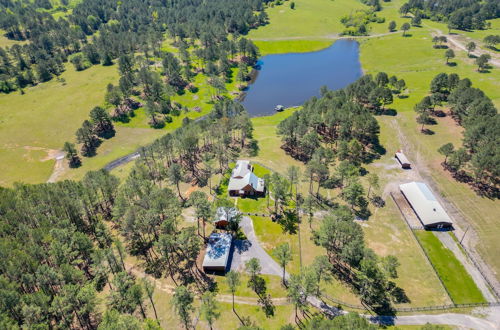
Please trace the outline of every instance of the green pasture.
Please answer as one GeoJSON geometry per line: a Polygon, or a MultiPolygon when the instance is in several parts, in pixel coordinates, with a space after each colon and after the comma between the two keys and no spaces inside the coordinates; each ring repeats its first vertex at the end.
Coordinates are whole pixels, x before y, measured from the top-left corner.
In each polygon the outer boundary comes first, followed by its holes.
{"type": "Polygon", "coordinates": [[[447,289],[454,303],[458,304],[477,303],[487,302],[481,292],[477,287],[473,280],[464,267],[456,258],[450,250],[443,246],[439,239],[435,236],[433,232],[425,231],[417,231],[415,232],[427,255],[431,261],[440,277],[447,289]]]}
{"type": "Polygon", "coordinates": [[[54,161],[48,159],[54,150],[60,150],[65,141],[75,141],[75,131],[88,116],[91,109],[95,106],[102,104],[107,84],[116,81],[118,76],[115,67],[94,66],[82,72],[76,72],[72,65],[67,65],[65,72],[57,79],[28,88],[24,89],[24,96],[19,92],[0,94],[0,185],[11,185],[17,181],[29,183],[38,183],[46,181],[51,174],[54,161]],[[39,150],[36,154],[32,150],[39,150]]]}
{"type": "Polygon", "coordinates": [[[386,203],[385,207],[379,209],[375,208],[372,210],[373,214],[368,221],[362,223],[368,245],[371,248],[380,256],[393,255],[397,257],[401,265],[398,269],[398,278],[393,281],[404,290],[410,301],[406,304],[402,304],[401,307],[412,306],[432,306],[452,303],[431,266],[427,261],[424,255],[402,217],[393,200],[388,195],[385,199],[386,203]]]}
{"type": "Polygon", "coordinates": [[[350,13],[358,9],[364,9],[368,8],[359,1],[345,0],[295,0],[295,10],[290,9],[289,2],[286,2],[282,5],[266,9],[269,16],[270,24],[251,31],[248,35],[252,40],[274,40],[299,38],[310,39],[329,37],[335,36],[344,29],[340,21],[341,17],[350,13]]]}
{"type": "Polygon", "coordinates": [[[28,42],[26,41],[20,41],[8,39],[5,35],[5,31],[1,29],[0,30],[0,47],[4,48],[13,46],[15,44],[23,45],[24,44],[28,42]]]}

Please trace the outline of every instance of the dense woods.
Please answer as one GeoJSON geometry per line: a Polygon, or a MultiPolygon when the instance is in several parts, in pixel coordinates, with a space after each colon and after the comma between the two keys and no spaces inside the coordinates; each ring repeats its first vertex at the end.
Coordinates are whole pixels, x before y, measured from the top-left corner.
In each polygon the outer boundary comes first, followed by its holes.
{"type": "Polygon", "coordinates": [[[468,30],[489,28],[487,20],[500,17],[500,6],[497,0],[488,0],[484,1],[476,0],[452,0],[446,1],[432,0],[428,1],[420,0],[410,0],[400,8],[400,12],[405,15],[411,12],[415,17],[426,18],[437,21],[442,21],[447,22],[450,29],[468,30]]]}
{"type": "MultiPolygon", "coordinates": [[[[31,328],[76,328],[89,329],[96,328],[101,318],[97,305],[97,296],[106,286],[117,295],[121,294],[117,289],[121,280],[113,275],[127,276],[132,288],[136,285],[134,279],[125,273],[122,257],[123,249],[118,241],[114,240],[106,224],[111,218],[118,180],[104,171],[89,172],[81,182],[66,181],[55,184],[27,185],[16,185],[13,189],[0,188],[0,260],[0,327],[4,329],[13,329],[20,325],[31,328]]],[[[128,299],[113,299],[109,301],[110,308],[122,312],[135,311],[142,302],[142,288],[135,286],[135,297],[128,299]]]]}
{"type": "Polygon", "coordinates": [[[458,180],[472,184],[478,193],[497,198],[499,197],[498,187],[500,172],[500,154],[498,133],[500,129],[500,119],[498,111],[490,99],[479,89],[473,87],[471,81],[466,78],[462,79],[456,74],[450,74],[440,73],[432,81],[430,87],[431,94],[423,98],[415,107],[418,114],[417,121],[422,124],[421,130],[426,132],[425,125],[436,124],[435,116],[442,116],[443,112],[437,109],[443,107],[449,108],[451,116],[464,128],[462,147],[456,147],[449,143],[442,146],[438,151],[446,157],[443,164],[446,169],[452,172],[454,177],[458,180]]]}
{"type": "Polygon", "coordinates": [[[33,3],[8,0],[0,3],[0,28],[6,31],[6,36],[11,39],[30,41],[27,43],[0,50],[0,91],[7,92],[49,80],[54,76],[59,76],[64,70],[64,63],[70,60],[78,71],[94,64],[110,65],[121,55],[142,52],[148,57],[148,52],[158,53],[166,32],[174,40],[183,40],[198,41],[207,49],[211,49],[210,54],[217,54],[217,45],[227,40],[228,34],[239,35],[267,22],[267,16],[264,10],[264,4],[269,1],[257,0],[237,2],[224,0],[206,2],[199,0],[193,1],[165,2],[156,0],[119,2],[111,1],[86,0],[76,5],[69,15],[55,19],[52,14],[43,9],[50,9],[50,3],[37,1],[33,3]]]}

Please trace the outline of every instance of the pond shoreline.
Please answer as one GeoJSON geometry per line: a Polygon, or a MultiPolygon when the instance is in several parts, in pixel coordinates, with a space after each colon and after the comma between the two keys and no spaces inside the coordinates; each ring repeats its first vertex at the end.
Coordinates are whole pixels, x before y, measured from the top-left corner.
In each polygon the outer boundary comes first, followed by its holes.
{"type": "Polygon", "coordinates": [[[251,78],[249,84],[237,98],[245,107],[251,117],[270,115],[275,112],[274,108],[278,104],[283,104],[286,108],[299,106],[313,96],[319,96],[320,87],[324,85],[330,89],[337,90],[343,88],[363,75],[359,57],[359,43],[352,39],[339,39],[327,48],[317,51],[302,53],[294,53],[267,55],[260,58],[256,66],[250,74],[251,78]]]}

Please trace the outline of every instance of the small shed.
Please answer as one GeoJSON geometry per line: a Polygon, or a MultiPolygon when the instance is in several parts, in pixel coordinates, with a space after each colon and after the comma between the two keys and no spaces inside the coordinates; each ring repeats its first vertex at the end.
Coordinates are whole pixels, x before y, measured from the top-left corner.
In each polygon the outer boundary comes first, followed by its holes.
{"type": "Polygon", "coordinates": [[[395,153],[395,157],[398,161],[403,169],[409,169],[411,168],[411,164],[407,157],[405,155],[401,150],[399,150],[395,153]]]}
{"type": "Polygon", "coordinates": [[[422,182],[410,182],[399,186],[401,192],[408,202],[421,222],[425,229],[435,229],[452,228],[453,222],[427,185],[422,182]]]}
{"type": "Polygon", "coordinates": [[[205,254],[202,266],[205,272],[225,272],[228,263],[232,240],[231,234],[227,233],[212,233],[209,237],[205,254]]]}
{"type": "Polygon", "coordinates": [[[218,228],[226,228],[228,224],[236,218],[238,217],[239,213],[237,209],[232,207],[218,207],[216,211],[216,214],[214,220],[214,225],[218,228]]]}

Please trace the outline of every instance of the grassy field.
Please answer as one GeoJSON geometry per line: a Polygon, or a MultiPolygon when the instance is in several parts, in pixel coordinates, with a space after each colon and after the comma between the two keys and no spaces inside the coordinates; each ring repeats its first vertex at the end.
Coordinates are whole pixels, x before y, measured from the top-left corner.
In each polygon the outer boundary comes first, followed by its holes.
{"type": "Polygon", "coordinates": [[[329,47],[333,42],[333,40],[327,39],[320,39],[316,40],[285,40],[265,41],[259,40],[253,41],[259,49],[261,55],[264,56],[270,54],[295,53],[300,53],[316,51],[329,47]]]}
{"type": "Polygon", "coordinates": [[[26,41],[20,41],[8,39],[5,35],[5,31],[1,29],[0,30],[0,47],[4,48],[5,47],[10,47],[14,45],[15,44],[23,45],[24,44],[28,42],[26,41]]]}
{"type": "Polygon", "coordinates": [[[394,281],[404,290],[410,301],[409,306],[427,306],[447,304],[452,303],[431,266],[426,260],[424,255],[401,216],[393,200],[388,197],[384,208],[374,210],[370,219],[362,224],[369,247],[375,250],[378,255],[382,256],[391,255],[395,255],[398,259],[401,265],[398,269],[398,278],[394,281]]]}
{"type": "Polygon", "coordinates": [[[66,70],[60,77],[66,81],[64,83],[55,79],[37,86],[25,89],[25,96],[17,92],[0,96],[0,185],[10,185],[17,180],[30,183],[45,182],[51,173],[54,161],[47,158],[51,156],[51,151],[60,149],[65,141],[73,141],[76,130],[88,116],[90,110],[103,102],[106,84],[117,81],[116,67],[94,66],[82,72],[76,72],[72,65],[68,65],[66,70]]]}
{"type": "Polygon", "coordinates": [[[293,112],[298,110],[300,108],[290,108],[282,112],[277,113],[271,116],[259,117],[252,118],[252,123],[254,127],[253,137],[258,141],[259,149],[257,156],[251,159],[257,161],[279,173],[284,174],[287,166],[294,165],[304,169],[305,167],[303,163],[293,159],[285,153],[285,151],[280,148],[281,144],[281,140],[276,133],[276,126],[293,112]]]}
{"type": "MultiPolygon", "coordinates": [[[[2,117],[0,125],[0,185],[8,186],[17,181],[32,183],[45,182],[51,174],[54,163],[53,156],[62,146],[65,141],[75,142],[75,132],[94,106],[103,104],[107,83],[116,83],[118,76],[115,66],[94,66],[81,72],[76,72],[72,65],[67,65],[67,70],[61,76],[61,80],[55,80],[25,89],[26,95],[17,92],[6,95],[0,95],[0,113],[2,117]]],[[[166,124],[164,128],[159,130],[150,128],[144,109],[139,109],[129,123],[115,123],[116,131],[115,137],[104,141],[98,149],[96,156],[89,158],[82,158],[83,164],[80,168],[70,170],[66,168],[57,179],[81,179],[87,171],[100,169],[111,161],[134,151],[166,133],[174,130],[181,126],[183,117],[196,118],[208,113],[213,105],[206,75],[198,74],[193,83],[199,89],[195,93],[188,91],[181,95],[172,96],[172,100],[188,107],[189,111],[173,118],[173,122],[166,124]]],[[[226,87],[229,92],[237,91],[236,73],[238,69],[232,68],[232,79],[227,81],[226,87]]]]}
{"type": "Polygon", "coordinates": [[[285,2],[283,6],[276,6],[267,10],[269,16],[270,24],[251,31],[248,36],[252,39],[257,40],[274,40],[299,38],[311,40],[320,37],[330,37],[337,34],[344,29],[340,21],[340,17],[350,14],[353,10],[368,8],[359,1],[345,0],[295,0],[295,10],[290,9],[289,2],[285,2]]]}
{"type": "Polygon", "coordinates": [[[454,303],[460,304],[463,303],[477,303],[486,302],[482,294],[473,281],[471,277],[460,262],[456,258],[451,251],[444,247],[437,237],[432,232],[424,231],[417,231],[415,232],[423,247],[447,289],[454,303]]]}

